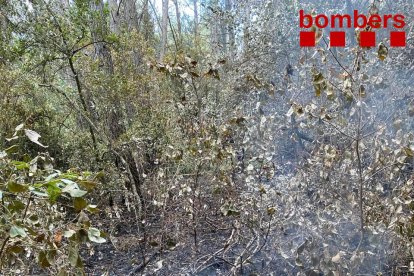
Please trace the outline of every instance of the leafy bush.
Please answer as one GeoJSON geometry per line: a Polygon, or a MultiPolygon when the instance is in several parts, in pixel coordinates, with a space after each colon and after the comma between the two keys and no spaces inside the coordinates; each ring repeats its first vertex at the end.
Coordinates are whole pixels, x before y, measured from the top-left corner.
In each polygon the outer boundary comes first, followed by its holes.
{"type": "MultiPolygon", "coordinates": [[[[2,272],[24,274],[33,273],[33,269],[48,269],[49,273],[64,275],[68,272],[73,271],[82,272],[82,262],[79,252],[82,244],[90,242],[99,243],[105,242],[104,234],[92,225],[87,213],[95,213],[98,209],[84,197],[95,188],[100,175],[87,172],[82,172],[73,169],[63,172],[53,168],[53,159],[46,153],[40,153],[34,158],[14,156],[18,149],[17,145],[13,145],[0,152],[0,197],[1,203],[0,210],[0,261],[0,268],[2,272]],[[37,266],[30,263],[36,257],[37,266]]],[[[14,135],[10,140],[18,140],[23,132],[32,142],[44,147],[38,140],[40,135],[30,129],[25,129],[23,125],[19,125],[14,135]]]]}

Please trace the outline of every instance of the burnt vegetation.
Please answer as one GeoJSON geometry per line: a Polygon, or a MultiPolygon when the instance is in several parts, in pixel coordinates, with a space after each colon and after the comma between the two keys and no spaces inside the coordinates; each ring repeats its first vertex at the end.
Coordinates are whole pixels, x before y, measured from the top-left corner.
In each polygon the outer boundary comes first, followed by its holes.
{"type": "Polygon", "coordinates": [[[117,0],[0,1],[0,275],[412,275],[414,271],[414,73],[413,2],[404,0],[337,1],[233,0],[150,1],[117,0]],[[316,47],[299,48],[299,10],[314,18],[318,14],[361,14],[372,15],[403,14],[407,47],[390,47],[389,32],[396,28],[391,25],[377,29],[377,46],[368,48],[359,47],[360,30],[346,28],[347,47],[329,47],[329,33],[338,29],[309,26],[316,34],[316,47]]]}

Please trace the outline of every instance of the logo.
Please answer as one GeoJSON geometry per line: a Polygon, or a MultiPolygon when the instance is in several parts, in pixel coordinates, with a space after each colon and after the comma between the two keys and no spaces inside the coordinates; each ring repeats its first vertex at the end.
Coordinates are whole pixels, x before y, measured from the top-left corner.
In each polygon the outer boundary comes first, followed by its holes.
{"type": "MultiPolygon", "coordinates": [[[[402,29],[406,26],[404,14],[385,14],[382,16],[378,14],[378,9],[374,6],[371,8],[369,17],[354,10],[352,16],[349,14],[336,14],[329,16],[325,14],[307,14],[301,9],[299,13],[299,25],[301,29],[310,29],[305,31],[300,31],[300,47],[314,47],[322,36],[323,29],[329,27],[333,29],[340,28],[354,28],[356,31],[356,36],[360,47],[376,47],[376,30],[385,29],[392,27],[398,30],[389,32],[390,44],[391,47],[406,47],[406,33],[402,29]]],[[[346,47],[346,31],[330,31],[330,47],[346,47]]]]}

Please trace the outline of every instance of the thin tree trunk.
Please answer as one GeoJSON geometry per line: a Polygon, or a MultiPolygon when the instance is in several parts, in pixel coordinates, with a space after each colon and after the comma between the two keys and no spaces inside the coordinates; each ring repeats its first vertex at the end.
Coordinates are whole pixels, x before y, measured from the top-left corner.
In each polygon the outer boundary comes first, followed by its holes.
{"type": "Polygon", "coordinates": [[[163,0],[162,5],[162,17],[161,36],[161,42],[160,61],[162,61],[163,60],[166,53],[167,43],[168,22],[168,9],[169,1],[167,0],[163,0]]]}
{"type": "Polygon", "coordinates": [[[145,40],[148,41],[153,38],[154,29],[153,28],[153,24],[151,24],[151,19],[149,11],[149,0],[145,0],[143,6],[143,23],[142,28],[141,30],[144,35],[145,40]]]}
{"type": "Polygon", "coordinates": [[[120,10],[118,5],[117,0],[109,0],[110,16],[110,30],[114,33],[119,34],[120,30],[120,10]]]}
{"type": "Polygon", "coordinates": [[[233,6],[232,0],[225,0],[225,8],[228,18],[227,30],[228,34],[228,42],[229,46],[228,49],[228,53],[230,57],[231,60],[233,60],[235,56],[235,38],[234,23],[231,12],[232,12],[233,6]]]}
{"type": "Polygon", "coordinates": [[[245,57],[248,54],[249,50],[250,32],[250,9],[248,6],[248,4],[246,0],[246,5],[244,8],[245,12],[245,16],[243,24],[244,25],[243,30],[243,47],[245,57]]]}
{"type": "MultiPolygon", "coordinates": [[[[103,1],[96,2],[92,0],[92,9],[100,14],[98,20],[94,20],[91,30],[93,40],[98,42],[94,44],[95,48],[95,58],[100,61],[100,66],[105,73],[109,76],[114,75],[114,69],[112,60],[112,56],[110,50],[105,42],[99,42],[103,41],[108,31],[108,27],[106,23],[106,20],[104,12],[104,5],[103,1]]],[[[124,132],[124,128],[122,122],[122,116],[121,105],[119,100],[116,96],[110,110],[105,116],[108,134],[111,139],[115,140],[124,132]]],[[[92,102],[92,95],[88,95],[88,100],[92,102]]],[[[102,91],[102,93],[106,93],[109,91],[102,91]]]]}
{"type": "Polygon", "coordinates": [[[194,18],[194,33],[195,43],[193,44],[197,45],[198,41],[199,24],[198,13],[198,5],[197,0],[193,0],[194,18]]]}
{"type": "Polygon", "coordinates": [[[94,43],[95,51],[95,58],[100,59],[100,66],[109,74],[113,74],[113,68],[112,57],[110,51],[105,42],[103,41],[108,32],[106,23],[105,18],[104,9],[104,5],[103,1],[91,1],[91,9],[99,14],[99,17],[96,21],[94,18],[91,28],[92,39],[97,42],[94,43]]]}
{"type": "Polygon", "coordinates": [[[211,20],[210,27],[211,25],[210,38],[210,43],[212,52],[217,52],[217,49],[220,48],[221,38],[220,33],[219,35],[220,29],[219,23],[220,17],[216,14],[218,14],[219,5],[217,0],[213,0],[211,3],[211,6],[214,11],[212,12],[210,22],[211,20]]]}
{"type": "Polygon", "coordinates": [[[178,0],[173,0],[174,2],[175,7],[176,11],[177,28],[178,30],[178,39],[180,46],[182,42],[182,31],[181,20],[181,16],[178,3],[178,0]]]}

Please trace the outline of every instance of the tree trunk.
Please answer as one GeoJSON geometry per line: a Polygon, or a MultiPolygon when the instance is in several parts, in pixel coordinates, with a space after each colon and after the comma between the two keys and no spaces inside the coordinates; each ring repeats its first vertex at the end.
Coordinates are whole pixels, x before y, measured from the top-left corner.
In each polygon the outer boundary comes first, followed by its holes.
{"type": "Polygon", "coordinates": [[[139,27],[139,23],[137,10],[136,5],[136,0],[124,0],[125,4],[124,5],[124,22],[129,32],[133,30],[138,31],[139,27]]]}
{"type": "Polygon", "coordinates": [[[112,57],[109,49],[103,41],[108,32],[105,18],[104,9],[104,5],[103,1],[91,1],[91,9],[99,14],[99,19],[92,20],[91,32],[93,41],[95,41],[94,45],[95,49],[95,53],[94,57],[100,60],[100,67],[104,69],[108,74],[113,74],[113,68],[112,57]]]}
{"type": "Polygon", "coordinates": [[[146,41],[149,41],[153,39],[154,33],[154,26],[152,22],[151,21],[151,17],[149,11],[149,0],[145,0],[143,6],[143,12],[142,19],[143,23],[142,26],[141,31],[143,34],[146,41]]]}
{"type": "Polygon", "coordinates": [[[198,7],[197,0],[193,0],[194,18],[194,33],[195,43],[193,44],[197,45],[198,41],[199,24],[198,13],[198,7]]]}
{"type": "Polygon", "coordinates": [[[160,61],[162,61],[163,60],[166,53],[167,43],[168,22],[168,7],[169,1],[167,0],[163,0],[162,5],[162,17],[161,36],[161,44],[160,57],[160,61]]]}
{"type": "Polygon", "coordinates": [[[110,16],[110,30],[114,33],[119,34],[120,30],[120,12],[117,0],[109,0],[110,16]]]}
{"type": "Polygon", "coordinates": [[[244,13],[245,15],[243,25],[243,49],[245,57],[247,55],[249,51],[250,35],[250,9],[248,6],[247,0],[245,3],[246,5],[244,8],[245,12],[244,13]]]}
{"type": "Polygon", "coordinates": [[[180,46],[182,42],[182,31],[181,20],[181,16],[178,3],[178,0],[173,0],[174,2],[175,7],[176,11],[177,28],[178,30],[178,39],[180,46]]]}
{"type": "Polygon", "coordinates": [[[212,10],[210,21],[211,30],[210,33],[210,39],[211,51],[216,53],[219,48],[220,48],[221,40],[220,30],[221,24],[219,24],[220,16],[218,10],[219,12],[219,5],[217,0],[213,0],[210,7],[212,10]]]}
{"type": "Polygon", "coordinates": [[[235,38],[234,23],[231,12],[232,12],[233,6],[232,0],[225,0],[225,10],[227,14],[228,18],[227,30],[228,34],[228,53],[230,57],[231,60],[233,60],[235,56],[235,50],[236,52],[235,45],[235,38]]]}

